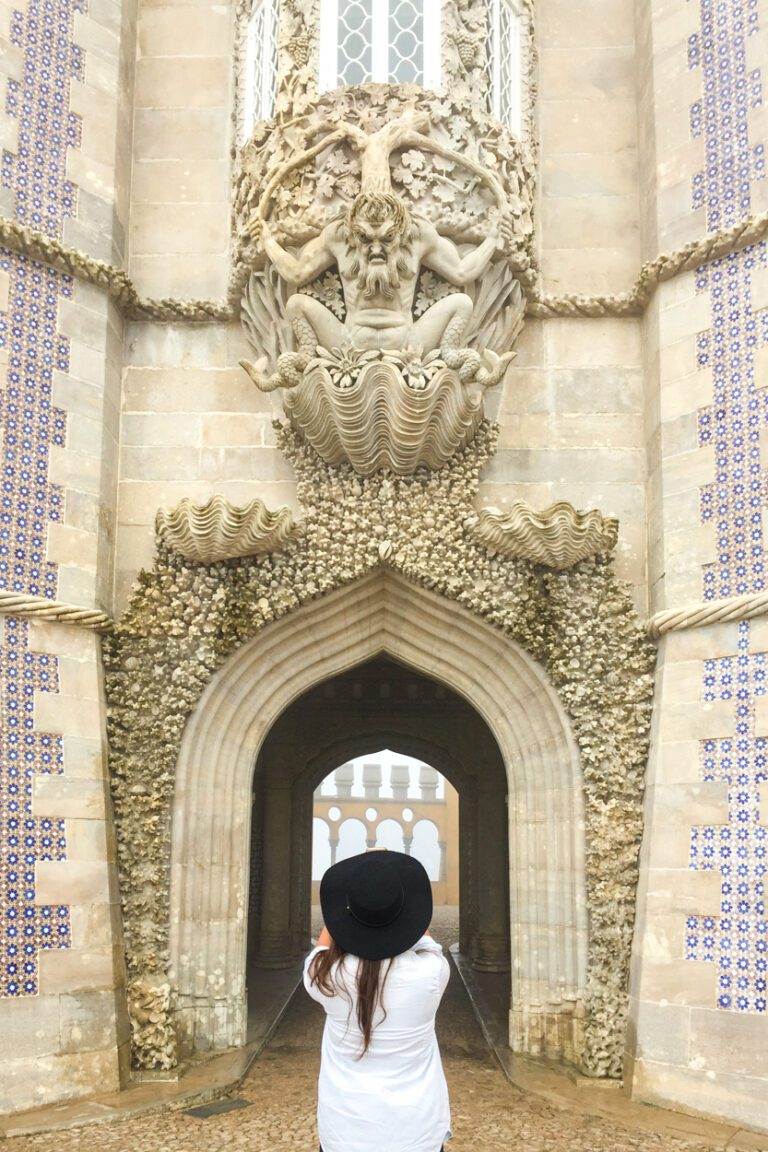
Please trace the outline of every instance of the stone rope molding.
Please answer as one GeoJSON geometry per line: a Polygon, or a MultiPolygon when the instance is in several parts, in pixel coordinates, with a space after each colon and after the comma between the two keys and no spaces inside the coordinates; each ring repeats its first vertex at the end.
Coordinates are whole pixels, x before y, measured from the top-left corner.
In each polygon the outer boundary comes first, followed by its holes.
{"type": "MultiPolygon", "coordinates": [[[[720,601],[702,601],[679,608],[666,609],[657,613],[646,621],[645,628],[650,639],[658,640],[668,632],[754,618],[768,614],[768,591],[745,594],[720,601]]],[[[115,620],[101,609],[83,607],[40,597],[0,590],[0,616],[8,615],[55,622],[89,629],[102,633],[111,632],[115,626],[115,620]]]]}
{"type": "Polygon", "coordinates": [[[225,302],[212,300],[142,299],[138,294],[127,272],[107,262],[93,258],[78,250],[65,245],[37,230],[5,217],[0,217],[0,246],[48,265],[66,274],[104,290],[128,319],[152,319],[164,322],[202,322],[225,321],[236,318],[237,310],[225,302]]]}
{"type": "Polygon", "coordinates": [[[628,292],[590,297],[573,294],[556,297],[529,295],[527,313],[536,317],[563,316],[586,317],[641,315],[658,285],[673,278],[682,272],[691,271],[709,262],[738,252],[764,239],[768,230],[768,212],[748,216],[729,228],[708,234],[672,252],[660,254],[655,260],[644,263],[632,289],[628,292]]]}
{"type": "MultiPolygon", "coordinates": [[[[572,294],[553,296],[543,294],[524,276],[523,289],[527,298],[526,313],[537,318],[591,318],[635,316],[643,313],[658,285],[708,262],[734,254],[765,239],[768,234],[768,212],[748,216],[731,227],[708,234],[672,252],[661,254],[654,260],[643,264],[633,287],[627,292],[595,296],[572,294]]],[[[239,304],[225,300],[161,298],[141,298],[125,270],[46,237],[43,233],[5,217],[0,217],[0,245],[105,290],[128,319],[188,323],[228,322],[238,318],[239,304]]]]}
{"type": "MultiPolygon", "coordinates": [[[[768,614],[768,591],[746,594],[714,602],[698,602],[679,608],[665,609],[646,620],[646,632],[651,639],[657,640],[669,632],[721,623],[736,622],[768,614]]],[[[101,609],[83,607],[49,599],[0,590],[0,616],[9,615],[42,620],[82,627],[103,633],[111,632],[115,626],[115,620],[101,609]]]]}
{"type": "Polygon", "coordinates": [[[657,640],[668,632],[696,627],[701,627],[717,623],[727,623],[750,619],[768,614],[768,590],[755,593],[747,593],[717,601],[702,601],[679,608],[668,609],[659,612],[649,619],[646,625],[646,631],[652,639],[657,640]]]}
{"type": "Polygon", "coordinates": [[[10,615],[77,626],[100,632],[110,631],[114,626],[114,622],[108,614],[97,608],[87,608],[41,597],[4,590],[0,590],[0,615],[10,615]]]}

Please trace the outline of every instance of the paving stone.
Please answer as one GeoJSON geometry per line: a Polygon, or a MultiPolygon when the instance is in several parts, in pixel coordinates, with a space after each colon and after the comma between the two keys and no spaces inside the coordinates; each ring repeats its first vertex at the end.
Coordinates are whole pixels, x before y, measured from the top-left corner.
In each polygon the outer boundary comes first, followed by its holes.
{"type": "MultiPolygon", "coordinates": [[[[285,1149],[294,1152],[316,1152],[318,1145],[315,1122],[316,1089],[323,1018],[322,1008],[306,997],[297,994],[274,1037],[238,1089],[236,1097],[249,1105],[201,1120],[181,1110],[167,1110],[87,1127],[8,1139],[5,1152],[78,1152],[96,1146],[101,1152],[230,1152],[233,1148],[261,1152],[285,1149]]],[[[454,971],[438,1017],[438,1033],[451,1096],[454,1138],[448,1146],[449,1152],[643,1152],[674,1152],[712,1147],[692,1139],[629,1130],[582,1110],[562,1108],[510,1084],[487,1048],[461,984],[454,971]]],[[[445,946],[456,938],[458,927],[456,913],[437,909],[433,932],[445,946]]]]}

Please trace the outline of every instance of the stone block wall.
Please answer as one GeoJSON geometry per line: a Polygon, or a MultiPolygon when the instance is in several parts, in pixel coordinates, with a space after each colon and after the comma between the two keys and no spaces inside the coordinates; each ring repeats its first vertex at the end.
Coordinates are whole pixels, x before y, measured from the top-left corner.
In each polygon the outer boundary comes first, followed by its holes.
{"type": "MultiPolygon", "coordinates": [[[[767,830],[762,696],[768,634],[761,619],[669,633],[660,646],[634,961],[627,1073],[635,1097],[758,1125],[766,1123],[768,930],[765,908],[767,830]]],[[[650,600],[653,611],[765,590],[765,414],[762,384],[763,344],[768,326],[764,243],[661,284],[644,319],[650,600]]],[[[645,256],[668,250],[765,209],[763,76],[766,47],[765,13],[752,0],[657,0],[638,7],[638,19],[645,256]]]]}
{"type": "MultiPolygon", "coordinates": [[[[230,273],[231,156],[234,109],[234,8],[204,1],[180,4],[146,1],[139,4],[131,205],[130,272],[141,295],[224,298],[230,273]]],[[[154,519],[159,507],[173,507],[184,495],[203,501],[218,491],[240,505],[258,496],[272,506],[296,503],[292,473],[274,446],[271,401],[256,390],[238,364],[249,353],[238,324],[173,325],[143,321],[130,325],[126,334],[118,529],[116,544],[116,595],[119,608],[125,604],[138,569],[151,564],[154,551],[154,519]]]]}
{"type": "MultiPolygon", "coordinates": [[[[537,126],[540,148],[537,246],[544,291],[552,294],[617,292],[630,288],[640,263],[637,112],[634,12],[632,0],[594,0],[576,3],[536,0],[535,21],[538,57],[537,126]]],[[[501,508],[512,499],[524,498],[537,508],[557,500],[568,500],[580,508],[596,507],[622,522],[616,562],[620,574],[633,584],[639,610],[646,610],[645,500],[646,464],[643,448],[643,368],[639,320],[560,318],[526,322],[501,398],[488,397],[501,422],[500,452],[487,473],[480,498],[501,508]]]]}
{"type": "Polygon", "coordinates": [[[257,391],[238,363],[248,352],[238,325],[179,326],[144,323],[131,325],[125,347],[125,371],[122,404],[122,441],[116,562],[117,607],[124,606],[139,567],[151,565],[154,552],[154,521],[158,508],[173,508],[183,496],[202,501],[219,492],[238,505],[260,496],[272,509],[286,503],[296,508],[295,482],[290,468],[275,446],[270,399],[257,391]]]}
{"type": "Polygon", "coordinates": [[[202,0],[180,3],[139,0],[130,220],[130,273],[144,296],[206,297],[219,299],[225,295],[229,272],[231,126],[233,114],[233,66],[234,6],[202,0]]]}
{"type": "MultiPolygon", "coordinates": [[[[127,1048],[113,836],[108,799],[101,662],[97,635],[62,624],[31,624],[21,617],[3,616],[0,650],[0,912],[0,1032],[6,1040],[0,1060],[0,1111],[16,1110],[119,1086],[127,1048]]],[[[4,487],[0,558],[0,589],[111,610],[123,322],[104,293],[12,251],[0,251],[0,358],[0,414],[4,487]]],[[[52,6],[30,0],[2,8],[2,115],[1,211],[7,216],[101,259],[124,261],[134,19],[129,2],[64,0],[52,6]]]]}

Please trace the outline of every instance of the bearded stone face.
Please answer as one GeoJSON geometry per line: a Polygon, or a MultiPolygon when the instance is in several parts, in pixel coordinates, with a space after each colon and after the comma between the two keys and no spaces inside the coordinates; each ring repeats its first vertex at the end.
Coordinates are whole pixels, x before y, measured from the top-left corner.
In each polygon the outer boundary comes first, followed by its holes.
{"type": "Polygon", "coordinates": [[[349,242],[355,253],[352,269],[364,298],[369,299],[378,294],[390,298],[400,286],[400,275],[409,269],[405,256],[410,248],[412,232],[408,210],[403,201],[392,193],[361,193],[352,204],[347,221],[347,231],[349,242]]]}

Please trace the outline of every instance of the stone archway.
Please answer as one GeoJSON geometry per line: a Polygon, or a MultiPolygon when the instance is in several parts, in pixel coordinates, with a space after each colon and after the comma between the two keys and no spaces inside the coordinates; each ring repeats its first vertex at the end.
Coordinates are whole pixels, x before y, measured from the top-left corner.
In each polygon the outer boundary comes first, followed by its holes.
{"type": "Polygon", "coordinates": [[[261,746],[254,774],[251,844],[251,879],[248,910],[249,994],[258,993],[258,969],[288,967],[306,952],[311,920],[310,829],[316,787],[343,762],[385,749],[428,762],[454,786],[459,800],[461,897],[459,910],[461,953],[481,971],[510,974],[507,778],[503,757],[485,721],[464,698],[445,685],[387,657],[378,657],[322,683],[302,694],[283,711],[261,746]]]}
{"type": "Polygon", "coordinates": [[[543,671],[518,645],[458,605],[381,568],[355,584],[298,609],[237,650],[211,678],[187,724],[177,764],[172,821],[170,977],[178,989],[180,1022],[186,1044],[220,1048],[245,1041],[245,977],[251,782],[259,747],[283,709],[310,687],[383,652],[451,687],[469,701],[489,726],[501,750],[507,771],[510,827],[514,829],[510,859],[510,931],[513,960],[510,1044],[516,1050],[579,1057],[587,961],[583,787],[578,751],[564,710],[543,671]]]}

